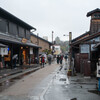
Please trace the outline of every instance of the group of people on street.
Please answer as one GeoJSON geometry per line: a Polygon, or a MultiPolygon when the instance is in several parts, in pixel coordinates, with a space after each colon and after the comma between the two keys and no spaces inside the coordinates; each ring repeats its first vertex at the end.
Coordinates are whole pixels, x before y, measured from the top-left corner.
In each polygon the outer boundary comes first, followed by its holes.
{"type": "MultiPolygon", "coordinates": [[[[42,56],[41,54],[40,61],[43,68],[46,63],[47,63],[46,58],[43,54],[42,56]]],[[[51,66],[52,59],[52,55],[50,54],[48,54],[47,58],[49,66],[50,64],[51,66]]]]}
{"type": "Polygon", "coordinates": [[[62,64],[63,59],[63,55],[57,55],[57,64],[62,64]]]}
{"type": "MultiPolygon", "coordinates": [[[[49,54],[48,53],[47,58],[43,55],[40,56],[40,61],[41,67],[45,67],[44,66],[47,62],[48,59],[48,64],[51,65],[53,57],[53,55],[49,54]],[[47,60],[46,61],[46,59],[47,59],[47,60]]],[[[64,57],[66,62],[67,60],[67,55],[63,56],[65,55],[61,54],[59,56],[58,54],[56,58],[57,60],[57,64],[62,64],[63,63],[63,59],[64,57]]]]}
{"type": "Polygon", "coordinates": [[[64,57],[66,62],[67,60],[67,55],[63,56],[65,55],[57,55],[57,64],[62,64],[63,60],[64,57]]]}

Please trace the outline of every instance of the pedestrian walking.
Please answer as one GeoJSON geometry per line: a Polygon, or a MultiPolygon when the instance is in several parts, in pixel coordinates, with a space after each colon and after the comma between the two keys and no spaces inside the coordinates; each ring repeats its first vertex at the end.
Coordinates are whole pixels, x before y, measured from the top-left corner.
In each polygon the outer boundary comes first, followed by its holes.
{"type": "Polygon", "coordinates": [[[43,55],[41,60],[42,64],[42,67],[44,67],[45,61],[45,57],[43,55]]]}
{"type": "Polygon", "coordinates": [[[12,58],[14,66],[14,68],[16,68],[16,64],[18,59],[18,54],[15,54],[12,58]]]}
{"type": "Polygon", "coordinates": [[[36,56],[34,60],[35,64],[38,64],[38,58],[36,56]]]}
{"type": "Polygon", "coordinates": [[[65,57],[65,62],[67,62],[67,58],[68,58],[66,54],[65,56],[64,59],[65,57]]]}
{"type": "Polygon", "coordinates": [[[52,55],[50,53],[48,56],[48,62],[50,66],[51,64],[52,55]]]}
{"type": "Polygon", "coordinates": [[[22,54],[20,58],[20,64],[23,65],[24,59],[24,55],[22,54]]]}
{"type": "Polygon", "coordinates": [[[59,54],[58,56],[57,54],[57,64],[59,64],[60,58],[59,54]]]}
{"type": "Polygon", "coordinates": [[[62,64],[63,59],[63,55],[60,55],[60,64],[62,64]]]}

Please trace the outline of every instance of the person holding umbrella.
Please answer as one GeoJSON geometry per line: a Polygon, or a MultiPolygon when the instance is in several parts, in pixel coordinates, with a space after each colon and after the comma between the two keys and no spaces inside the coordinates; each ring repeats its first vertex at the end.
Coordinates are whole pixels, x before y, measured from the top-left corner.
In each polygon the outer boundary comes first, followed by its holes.
{"type": "Polygon", "coordinates": [[[50,66],[51,64],[52,55],[50,53],[48,56],[48,62],[50,66]]]}
{"type": "Polygon", "coordinates": [[[44,67],[45,59],[44,55],[43,54],[41,58],[42,66],[43,67],[44,67]]]}

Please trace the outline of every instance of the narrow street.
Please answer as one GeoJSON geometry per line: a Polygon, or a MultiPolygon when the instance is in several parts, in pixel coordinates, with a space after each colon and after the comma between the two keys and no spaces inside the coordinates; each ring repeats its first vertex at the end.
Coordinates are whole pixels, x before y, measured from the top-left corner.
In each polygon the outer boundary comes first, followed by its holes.
{"type": "Polygon", "coordinates": [[[16,80],[16,83],[15,83],[0,93],[0,100],[31,100],[29,99],[37,96],[39,97],[47,86],[48,86],[48,84],[52,78],[54,74],[54,71],[60,66],[56,64],[52,64],[51,66],[47,65],[45,65],[45,67],[38,70],[37,71],[23,77],[24,78],[18,79],[16,77],[17,82],[16,80]]]}
{"type": "Polygon", "coordinates": [[[38,70],[37,71],[25,76],[22,78],[17,80],[16,83],[15,83],[0,93],[0,100],[98,100],[100,99],[100,95],[88,91],[95,90],[96,90],[96,79],[92,78],[90,79],[86,79],[81,75],[67,77],[67,70],[68,64],[58,65],[55,63],[54,63],[50,65],[45,65],[45,67],[38,70]]]}
{"type": "Polygon", "coordinates": [[[44,1],[38,0],[0,0],[0,100],[100,100],[100,4],[100,0],[42,0],[44,1]]]}

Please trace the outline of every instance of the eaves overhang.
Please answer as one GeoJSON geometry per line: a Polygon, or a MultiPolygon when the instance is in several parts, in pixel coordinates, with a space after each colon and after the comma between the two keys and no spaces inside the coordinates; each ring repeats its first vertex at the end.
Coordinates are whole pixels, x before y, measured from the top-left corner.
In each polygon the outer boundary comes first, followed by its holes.
{"type": "Polygon", "coordinates": [[[76,41],[71,43],[72,46],[76,45],[80,45],[79,44],[89,40],[94,38],[100,36],[100,32],[90,35],[87,37],[80,40],[76,40],[76,41]]]}

